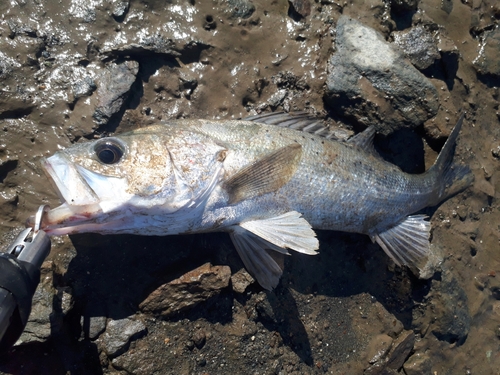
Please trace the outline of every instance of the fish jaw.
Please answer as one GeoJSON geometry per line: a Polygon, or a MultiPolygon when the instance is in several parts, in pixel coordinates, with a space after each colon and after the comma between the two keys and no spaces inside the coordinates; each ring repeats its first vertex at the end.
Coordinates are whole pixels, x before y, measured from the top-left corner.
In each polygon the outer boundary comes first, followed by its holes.
{"type": "Polygon", "coordinates": [[[66,202],[70,205],[82,206],[83,205],[89,205],[99,203],[99,198],[80,174],[77,165],[73,163],[62,153],[57,153],[50,157],[42,159],[41,164],[45,172],[49,177],[60,197],[61,201],[66,202]]]}
{"type": "Polygon", "coordinates": [[[72,162],[62,151],[48,158],[42,159],[41,165],[51,181],[61,200],[62,204],[47,213],[42,222],[42,229],[51,235],[58,235],[80,233],[92,231],[99,232],[99,229],[124,226],[127,219],[122,207],[126,201],[130,199],[130,195],[125,191],[127,184],[126,179],[107,176],[88,170],[72,162]]]}

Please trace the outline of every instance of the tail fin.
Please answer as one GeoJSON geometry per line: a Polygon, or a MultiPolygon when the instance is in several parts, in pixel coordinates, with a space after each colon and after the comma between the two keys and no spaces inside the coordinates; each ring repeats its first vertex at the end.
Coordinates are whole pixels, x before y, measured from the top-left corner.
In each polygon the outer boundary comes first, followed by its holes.
{"type": "Polygon", "coordinates": [[[456,144],[456,140],[458,136],[464,120],[465,113],[462,113],[458,121],[444,145],[435,163],[427,173],[434,175],[437,181],[437,189],[435,194],[429,205],[435,205],[446,198],[458,193],[470,186],[475,179],[469,167],[463,165],[453,164],[453,158],[456,144]]]}

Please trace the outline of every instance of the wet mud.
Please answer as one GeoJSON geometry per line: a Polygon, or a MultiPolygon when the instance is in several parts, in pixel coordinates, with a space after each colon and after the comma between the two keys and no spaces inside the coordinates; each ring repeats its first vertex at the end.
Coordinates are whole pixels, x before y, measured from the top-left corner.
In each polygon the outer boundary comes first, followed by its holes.
{"type": "Polygon", "coordinates": [[[457,159],[470,166],[476,179],[471,187],[437,206],[424,210],[432,222],[431,251],[443,260],[429,279],[421,279],[394,264],[367,236],[318,230],[320,253],[313,257],[295,253],[281,260],[285,271],[277,289],[267,293],[247,275],[226,234],[159,237],[82,235],[52,238],[52,252],[42,268],[42,276],[26,331],[14,348],[0,357],[0,374],[409,374],[499,374],[500,365],[500,66],[500,8],[496,1],[326,1],[292,0],[162,1],[76,0],[48,1],[12,0],[0,3],[0,247],[5,248],[41,204],[58,205],[58,197],[40,167],[39,159],[72,144],[174,118],[236,119],[262,112],[305,110],[325,120],[340,137],[347,137],[374,123],[379,131],[374,143],[383,157],[410,173],[420,173],[431,166],[461,111],[467,115],[456,149],[457,159]],[[344,16],[378,32],[384,42],[398,47],[415,76],[430,83],[423,99],[384,92],[368,70],[361,71],[358,89],[330,85],[342,48],[337,25],[344,16]],[[163,293],[171,299],[162,308],[153,297],[163,293]]]}

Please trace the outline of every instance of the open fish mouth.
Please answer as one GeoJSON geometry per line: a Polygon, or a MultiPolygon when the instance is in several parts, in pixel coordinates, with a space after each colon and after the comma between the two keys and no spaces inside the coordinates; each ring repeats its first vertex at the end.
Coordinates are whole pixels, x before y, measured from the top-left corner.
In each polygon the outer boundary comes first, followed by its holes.
{"type": "MultiPolygon", "coordinates": [[[[105,227],[114,225],[118,219],[123,222],[123,218],[116,217],[116,213],[111,213],[112,208],[116,208],[117,202],[105,201],[113,194],[112,189],[104,189],[103,181],[108,179],[121,180],[117,178],[102,175],[90,171],[72,162],[62,153],[57,153],[51,157],[42,159],[41,164],[52,184],[58,194],[62,204],[48,212],[44,217],[41,224],[42,229],[51,235],[60,235],[87,232],[105,227]]],[[[34,217],[29,217],[28,225],[34,224],[34,217]]]]}

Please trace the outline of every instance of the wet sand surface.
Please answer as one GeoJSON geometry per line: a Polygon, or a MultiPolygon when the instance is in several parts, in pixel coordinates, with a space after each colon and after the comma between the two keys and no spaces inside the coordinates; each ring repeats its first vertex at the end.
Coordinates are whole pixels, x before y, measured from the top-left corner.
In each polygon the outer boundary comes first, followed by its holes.
{"type": "MultiPolygon", "coordinates": [[[[420,173],[431,166],[461,111],[467,114],[456,150],[457,159],[470,166],[476,179],[471,187],[435,207],[424,210],[432,222],[431,250],[443,260],[430,279],[420,279],[394,264],[367,236],[319,230],[320,254],[312,257],[295,253],[284,260],[284,275],[276,290],[267,293],[249,277],[226,234],[159,237],[82,235],[54,237],[51,254],[42,267],[42,281],[37,291],[29,324],[18,345],[0,358],[0,374],[408,374],[499,374],[500,364],[500,172],[500,27],[500,8],[496,1],[317,1],[163,1],[63,0],[59,2],[19,0],[0,3],[0,247],[6,247],[42,203],[56,208],[60,200],[40,167],[40,159],[72,144],[176,118],[236,119],[262,112],[305,110],[323,119],[341,135],[352,135],[379,119],[376,147],[385,158],[411,173],[420,173]],[[398,44],[436,90],[435,111],[414,125],[409,116],[394,133],[383,129],[395,116],[398,98],[383,97],[375,86],[365,85],[359,99],[345,102],[328,92],[327,82],[334,69],[329,59],[340,50],[336,26],[343,15],[377,31],[389,43],[398,44]],[[411,57],[412,46],[428,39],[429,50],[422,59],[411,57]],[[181,276],[187,273],[199,282],[191,283],[181,276]],[[407,37],[410,31],[424,35],[407,37]]],[[[415,113],[427,103],[415,104],[415,113]]]]}

